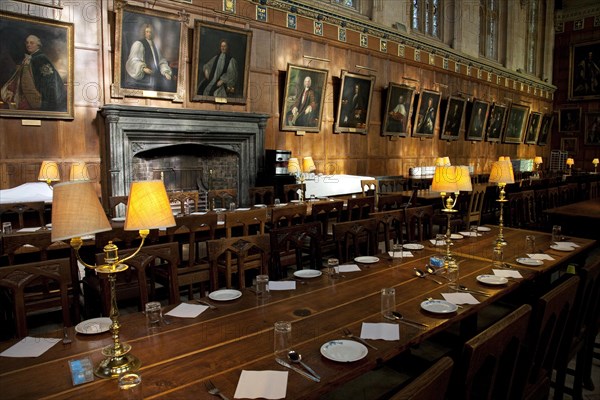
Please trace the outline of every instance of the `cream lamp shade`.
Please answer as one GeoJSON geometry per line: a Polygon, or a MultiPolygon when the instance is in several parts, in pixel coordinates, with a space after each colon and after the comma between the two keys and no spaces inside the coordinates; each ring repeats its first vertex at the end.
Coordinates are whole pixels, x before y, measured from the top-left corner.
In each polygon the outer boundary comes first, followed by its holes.
{"type": "Polygon", "coordinates": [[[543,160],[541,156],[536,156],[534,159],[534,163],[537,164],[542,164],[543,162],[543,160]]]}
{"type": "Polygon", "coordinates": [[[166,190],[162,180],[153,180],[151,181],[143,181],[133,182],[131,186],[127,207],[124,225],[124,230],[145,230],[165,228],[175,226],[175,221],[166,190]]]}
{"type": "Polygon", "coordinates": [[[497,161],[492,164],[492,168],[490,173],[489,182],[491,183],[510,184],[514,183],[514,175],[511,161],[497,161]]]}
{"type": "Polygon", "coordinates": [[[596,166],[596,164],[597,166],[600,162],[598,158],[594,158],[592,161],[592,164],[596,166]]]}
{"type": "Polygon", "coordinates": [[[435,160],[435,166],[438,167],[444,166],[444,158],[442,157],[437,157],[435,160]]]}
{"type": "Polygon", "coordinates": [[[293,157],[288,159],[288,173],[292,174],[296,174],[301,172],[300,170],[300,166],[298,158],[293,157]]]}
{"type": "Polygon", "coordinates": [[[101,205],[95,189],[92,183],[88,181],[72,181],[57,184],[54,188],[53,194],[52,215],[52,226],[51,235],[52,241],[60,241],[111,230],[112,228],[101,205]]]}
{"type": "Polygon", "coordinates": [[[570,166],[574,165],[574,159],[572,158],[567,158],[566,163],[566,164],[570,166]]]}
{"type": "Polygon", "coordinates": [[[431,190],[437,192],[448,193],[452,192],[457,193],[461,191],[471,191],[472,187],[468,166],[443,166],[441,167],[436,167],[432,183],[431,190]]]}
{"type": "Polygon", "coordinates": [[[450,160],[448,156],[444,156],[446,157],[443,157],[443,165],[446,166],[451,166],[451,164],[450,160]]]}
{"type": "Polygon", "coordinates": [[[69,177],[69,181],[73,181],[90,180],[89,173],[86,163],[80,162],[71,165],[69,177]]]}
{"type": "Polygon", "coordinates": [[[303,171],[307,173],[312,172],[316,170],[316,167],[312,157],[304,157],[303,160],[303,171]]]}
{"type": "Polygon", "coordinates": [[[57,163],[53,161],[43,161],[39,171],[38,180],[41,181],[45,181],[49,183],[52,182],[60,181],[60,175],[59,168],[57,163]]]}

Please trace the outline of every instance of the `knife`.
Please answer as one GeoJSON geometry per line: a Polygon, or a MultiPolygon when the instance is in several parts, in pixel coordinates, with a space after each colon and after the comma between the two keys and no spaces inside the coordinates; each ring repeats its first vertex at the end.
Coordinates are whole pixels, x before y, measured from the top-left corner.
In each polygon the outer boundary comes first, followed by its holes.
{"type": "Polygon", "coordinates": [[[276,362],[283,366],[288,368],[302,375],[303,376],[316,382],[320,382],[320,379],[315,377],[312,375],[300,369],[293,366],[282,359],[280,358],[276,358],[276,362]]]}

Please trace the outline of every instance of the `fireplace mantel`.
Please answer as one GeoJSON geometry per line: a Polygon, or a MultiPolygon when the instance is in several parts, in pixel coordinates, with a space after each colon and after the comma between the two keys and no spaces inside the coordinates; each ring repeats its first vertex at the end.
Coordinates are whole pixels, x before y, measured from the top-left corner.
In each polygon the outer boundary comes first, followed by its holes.
{"type": "Polygon", "coordinates": [[[119,196],[128,195],[129,188],[133,179],[132,160],[139,152],[177,144],[196,144],[216,147],[234,152],[239,156],[239,178],[238,186],[239,200],[245,204],[248,200],[248,188],[254,185],[257,172],[262,170],[264,161],[264,140],[266,124],[269,117],[268,114],[179,109],[114,105],[106,105],[99,110],[105,122],[105,130],[101,138],[102,166],[102,195],[105,206],[110,196],[119,196]]]}

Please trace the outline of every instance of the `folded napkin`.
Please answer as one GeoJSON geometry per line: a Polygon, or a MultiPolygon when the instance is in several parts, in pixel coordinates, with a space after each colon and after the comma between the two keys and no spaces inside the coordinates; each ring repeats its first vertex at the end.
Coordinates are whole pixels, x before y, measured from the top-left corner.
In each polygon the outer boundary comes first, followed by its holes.
{"type": "Polygon", "coordinates": [[[471,232],[463,231],[458,233],[464,236],[475,237],[481,236],[483,235],[476,232],[471,232]]]}
{"type": "Polygon", "coordinates": [[[399,330],[399,324],[383,323],[369,323],[363,322],[362,325],[360,337],[364,339],[372,339],[376,340],[381,339],[391,341],[400,339],[399,330]]]}
{"type": "MultiPolygon", "coordinates": [[[[414,255],[409,251],[402,251],[402,257],[414,257],[414,255]]],[[[398,252],[389,251],[388,254],[391,257],[396,257],[395,254],[396,253],[400,253],[398,252]]]]}
{"type": "Polygon", "coordinates": [[[570,242],[566,241],[564,242],[555,242],[557,245],[562,246],[579,247],[581,247],[580,246],[573,242],[570,242]]]}
{"type": "Polygon", "coordinates": [[[274,371],[270,370],[264,371],[254,371],[242,370],[234,396],[234,398],[252,398],[280,399],[286,397],[288,375],[288,371],[274,371]]]}
{"type": "Polygon", "coordinates": [[[268,286],[270,291],[271,290],[295,290],[296,288],[296,281],[291,280],[293,281],[269,281],[268,286]]]}
{"type": "Polygon", "coordinates": [[[509,278],[523,278],[523,277],[520,272],[516,270],[502,269],[494,269],[492,270],[494,274],[494,275],[509,278]]]}
{"type": "Polygon", "coordinates": [[[446,242],[441,240],[437,241],[435,239],[431,239],[430,241],[433,245],[438,246],[443,246],[447,243],[446,242]]]}
{"type": "Polygon", "coordinates": [[[479,304],[480,302],[470,293],[442,293],[442,295],[446,301],[457,305],[462,304],[479,304]]]}
{"type": "Polygon", "coordinates": [[[362,270],[355,264],[350,264],[348,265],[341,265],[337,267],[335,267],[337,271],[337,272],[341,273],[342,272],[357,272],[362,270]]]}
{"type": "Polygon", "coordinates": [[[12,357],[16,358],[25,357],[39,357],[57,343],[61,341],[61,339],[51,338],[39,338],[27,336],[17,343],[4,351],[0,355],[4,357],[12,357]]]}
{"type": "Polygon", "coordinates": [[[539,260],[555,260],[554,258],[549,255],[541,253],[535,253],[531,254],[527,254],[529,258],[539,260]]]}
{"type": "Polygon", "coordinates": [[[195,318],[207,309],[209,308],[208,306],[196,304],[181,303],[181,304],[166,313],[166,315],[175,317],[184,318],[195,318]]]}
{"type": "Polygon", "coordinates": [[[237,208],[236,211],[245,211],[250,210],[250,208],[237,208]]]}
{"type": "Polygon", "coordinates": [[[204,215],[208,213],[206,212],[194,212],[190,213],[190,215],[204,215]]]}
{"type": "Polygon", "coordinates": [[[20,229],[16,232],[20,233],[33,232],[35,232],[41,229],[41,227],[28,227],[20,229]]]}

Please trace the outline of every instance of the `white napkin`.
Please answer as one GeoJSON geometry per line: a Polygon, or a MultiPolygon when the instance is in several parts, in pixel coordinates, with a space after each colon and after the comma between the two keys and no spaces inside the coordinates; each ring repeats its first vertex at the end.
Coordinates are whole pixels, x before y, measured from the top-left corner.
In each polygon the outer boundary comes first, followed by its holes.
{"type": "Polygon", "coordinates": [[[287,389],[288,371],[274,371],[270,370],[264,371],[254,371],[242,370],[234,396],[234,398],[249,398],[253,399],[257,398],[276,399],[285,398],[287,389]]]}
{"type": "Polygon", "coordinates": [[[519,271],[515,270],[501,269],[492,269],[494,275],[503,277],[512,278],[523,278],[519,271]]]}
{"type": "Polygon", "coordinates": [[[479,304],[480,302],[470,293],[442,293],[442,295],[446,301],[455,304],[479,304]]]}
{"type": "Polygon", "coordinates": [[[166,313],[166,315],[175,317],[184,318],[195,318],[203,312],[209,308],[208,306],[195,304],[181,303],[176,307],[166,313]]]}
{"type": "Polygon", "coordinates": [[[372,339],[376,340],[381,339],[391,341],[400,339],[399,328],[399,324],[383,323],[369,323],[363,322],[362,325],[360,337],[364,339],[372,339]]]}
{"type": "Polygon", "coordinates": [[[441,240],[437,241],[435,239],[431,239],[430,241],[433,245],[438,246],[443,246],[447,243],[446,242],[441,240]]]}
{"type": "MultiPolygon", "coordinates": [[[[402,257],[414,257],[414,255],[409,251],[402,251],[402,257]]],[[[395,253],[395,252],[391,251],[389,251],[388,254],[391,257],[396,258],[395,253]]],[[[397,252],[396,253],[400,253],[398,252],[397,252]]]]}
{"type": "Polygon", "coordinates": [[[555,242],[557,245],[562,246],[576,247],[580,247],[580,246],[573,242],[555,242]]]}
{"type": "Polygon", "coordinates": [[[539,260],[555,260],[554,258],[549,255],[541,253],[535,253],[531,254],[527,254],[529,258],[539,260]]]}
{"type": "Polygon", "coordinates": [[[190,215],[204,215],[208,213],[206,212],[194,212],[190,213],[190,215]]]}
{"type": "Polygon", "coordinates": [[[219,221],[218,220],[217,225],[225,225],[225,221],[219,221]]]}
{"type": "Polygon", "coordinates": [[[0,356],[20,358],[21,357],[38,357],[40,356],[61,340],[62,339],[50,338],[39,338],[27,336],[20,341],[1,353],[0,356]]]}
{"type": "Polygon", "coordinates": [[[475,237],[481,236],[483,235],[475,232],[471,232],[463,231],[458,233],[464,236],[475,237]]]}
{"type": "Polygon", "coordinates": [[[250,208],[237,208],[236,211],[245,211],[250,210],[250,208]]]}
{"type": "Polygon", "coordinates": [[[35,232],[41,229],[41,227],[28,227],[20,229],[16,232],[20,233],[31,232],[35,232]]]}
{"type": "Polygon", "coordinates": [[[268,286],[270,291],[271,290],[295,290],[296,288],[296,281],[269,281],[268,286]]]}
{"type": "Polygon", "coordinates": [[[350,264],[348,265],[341,265],[335,268],[339,273],[344,272],[357,272],[362,270],[355,264],[350,264]]]}

